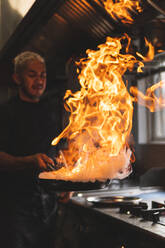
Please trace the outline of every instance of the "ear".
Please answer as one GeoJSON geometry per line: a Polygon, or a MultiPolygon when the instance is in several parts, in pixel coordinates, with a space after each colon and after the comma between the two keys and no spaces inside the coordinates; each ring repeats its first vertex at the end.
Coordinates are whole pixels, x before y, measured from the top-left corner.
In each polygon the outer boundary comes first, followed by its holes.
{"type": "Polygon", "coordinates": [[[22,85],[21,84],[20,76],[16,73],[15,72],[12,76],[13,79],[17,85],[18,86],[22,85]]]}

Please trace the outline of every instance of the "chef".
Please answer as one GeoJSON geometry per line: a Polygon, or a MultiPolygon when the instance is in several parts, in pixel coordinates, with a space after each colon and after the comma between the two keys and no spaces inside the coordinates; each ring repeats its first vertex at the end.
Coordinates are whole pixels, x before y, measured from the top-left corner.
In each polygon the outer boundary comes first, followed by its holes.
{"type": "Polygon", "coordinates": [[[18,88],[18,95],[0,106],[0,179],[1,194],[0,215],[0,243],[2,248],[31,248],[54,247],[55,229],[56,217],[58,205],[57,196],[56,192],[48,192],[40,186],[37,180],[37,176],[39,172],[48,168],[48,164],[54,167],[54,162],[49,155],[51,147],[51,142],[54,137],[60,133],[61,129],[61,118],[58,94],[54,94],[53,98],[44,96],[47,78],[45,60],[38,54],[29,51],[25,51],[15,57],[14,62],[14,73],[13,78],[18,88]]]}

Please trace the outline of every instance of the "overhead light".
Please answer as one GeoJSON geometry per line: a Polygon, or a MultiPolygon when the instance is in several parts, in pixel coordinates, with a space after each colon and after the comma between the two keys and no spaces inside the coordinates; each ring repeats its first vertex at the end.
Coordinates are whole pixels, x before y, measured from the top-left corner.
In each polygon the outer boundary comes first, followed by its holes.
{"type": "Polygon", "coordinates": [[[28,11],[31,7],[35,1],[36,0],[25,0],[27,1],[21,0],[9,0],[9,2],[11,6],[14,10],[18,11],[21,16],[25,16],[28,11]]]}

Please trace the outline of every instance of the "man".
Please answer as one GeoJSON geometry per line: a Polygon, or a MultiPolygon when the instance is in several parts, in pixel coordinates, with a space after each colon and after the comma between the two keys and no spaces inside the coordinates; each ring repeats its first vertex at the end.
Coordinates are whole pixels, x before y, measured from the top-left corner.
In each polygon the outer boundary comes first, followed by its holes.
{"type": "Polygon", "coordinates": [[[51,142],[54,137],[60,133],[60,113],[59,100],[57,95],[52,99],[42,97],[46,87],[46,68],[44,59],[39,54],[27,51],[18,55],[14,60],[14,73],[13,77],[18,87],[18,96],[10,100],[6,103],[0,106],[0,114],[1,118],[0,125],[0,185],[1,193],[0,220],[0,243],[3,248],[33,248],[52,247],[53,242],[57,207],[57,196],[55,192],[46,192],[38,183],[38,174],[41,170],[46,169],[48,164],[54,166],[54,162],[48,155],[51,148],[51,142]]]}

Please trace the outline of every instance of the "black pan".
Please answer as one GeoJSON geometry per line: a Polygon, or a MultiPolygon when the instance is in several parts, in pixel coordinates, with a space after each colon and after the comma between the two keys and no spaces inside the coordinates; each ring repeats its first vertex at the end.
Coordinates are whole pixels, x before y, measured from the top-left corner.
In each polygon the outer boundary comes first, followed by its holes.
{"type": "Polygon", "coordinates": [[[50,191],[82,191],[93,190],[102,189],[106,187],[110,184],[110,180],[108,180],[104,182],[97,181],[93,182],[79,182],[65,181],[61,180],[47,179],[42,179],[38,178],[38,183],[47,190],[50,191]]]}

